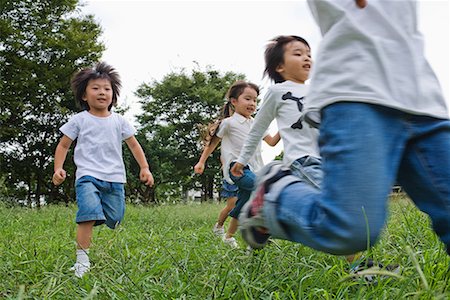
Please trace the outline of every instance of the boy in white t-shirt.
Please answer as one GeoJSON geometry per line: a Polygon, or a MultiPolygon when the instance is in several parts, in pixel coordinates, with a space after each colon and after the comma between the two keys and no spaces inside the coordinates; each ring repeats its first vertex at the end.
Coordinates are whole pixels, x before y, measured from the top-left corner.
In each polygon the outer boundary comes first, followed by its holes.
{"type": "Polygon", "coordinates": [[[384,226],[387,212],[387,198],[396,179],[419,208],[430,216],[433,228],[450,253],[450,124],[447,107],[437,79],[425,58],[422,37],[417,28],[416,1],[390,1],[308,0],[309,5],[323,35],[315,66],[312,73],[311,86],[305,103],[306,113],[320,112],[321,117],[319,142],[323,164],[324,175],[321,191],[291,175],[285,176],[273,167],[262,176],[257,194],[243,213],[247,222],[241,222],[243,229],[257,246],[263,245],[269,236],[302,243],[315,249],[334,254],[350,254],[367,249],[376,242],[384,226]]]}
{"type": "Polygon", "coordinates": [[[90,269],[90,263],[88,255],[94,226],[105,223],[109,228],[114,229],[118,226],[124,216],[125,206],[124,184],[126,180],[125,168],[122,157],[122,141],[125,141],[140,167],[140,180],[147,185],[153,186],[154,180],[142,148],[134,136],[136,130],[120,115],[110,111],[117,103],[121,84],[118,73],[110,66],[103,62],[98,64],[93,68],[87,68],[76,73],[72,80],[72,88],[74,92],[76,102],[82,110],[61,127],[60,131],[64,134],[56,148],[54,165],[53,184],[60,185],[66,178],[66,172],[63,167],[67,153],[73,141],[77,141],[74,153],[74,160],[77,168],[76,173],[76,194],[78,209],[76,218],[77,226],[77,259],[73,269],[77,277],[81,277],[90,269]]]}

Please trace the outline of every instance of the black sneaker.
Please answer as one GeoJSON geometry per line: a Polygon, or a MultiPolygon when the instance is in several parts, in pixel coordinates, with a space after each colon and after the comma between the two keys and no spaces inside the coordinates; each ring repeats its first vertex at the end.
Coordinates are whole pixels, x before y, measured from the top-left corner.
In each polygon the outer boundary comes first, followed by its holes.
{"type": "Polygon", "coordinates": [[[377,282],[377,278],[384,278],[390,275],[394,276],[398,275],[400,269],[399,265],[395,264],[389,265],[384,266],[383,264],[375,262],[371,259],[362,258],[354,262],[350,265],[350,274],[354,275],[353,277],[358,278],[356,277],[363,278],[366,282],[376,284],[377,282]]]}

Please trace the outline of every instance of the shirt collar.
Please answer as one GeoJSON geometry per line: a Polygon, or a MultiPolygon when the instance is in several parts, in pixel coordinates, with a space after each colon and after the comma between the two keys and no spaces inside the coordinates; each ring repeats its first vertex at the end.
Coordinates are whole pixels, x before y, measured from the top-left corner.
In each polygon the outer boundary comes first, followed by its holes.
{"type": "Polygon", "coordinates": [[[240,124],[241,122],[241,124],[251,120],[253,118],[246,118],[240,114],[235,112],[236,113],[233,113],[232,117],[236,119],[240,124]]]}

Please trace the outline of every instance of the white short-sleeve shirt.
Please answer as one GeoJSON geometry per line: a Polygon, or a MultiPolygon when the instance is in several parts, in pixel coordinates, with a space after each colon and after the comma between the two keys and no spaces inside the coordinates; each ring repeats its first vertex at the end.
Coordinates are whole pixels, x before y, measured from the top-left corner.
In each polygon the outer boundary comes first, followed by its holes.
{"type": "Polygon", "coordinates": [[[71,117],[69,121],[60,128],[61,132],[72,140],[76,142],[74,154],[74,161],[77,167],[76,174],[76,180],[86,175],[92,176],[98,179],[110,182],[117,182],[126,183],[126,178],[125,167],[123,162],[122,151],[122,141],[134,135],[136,131],[132,125],[120,115],[113,112],[107,117],[98,117],[91,114],[87,111],[83,111],[71,117]]]}
{"type": "MultiPolygon", "coordinates": [[[[254,119],[250,118],[248,119],[238,113],[234,113],[231,117],[227,118],[222,121],[216,134],[221,140],[221,158],[223,162],[223,175],[226,181],[232,184],[234,184],[229,175],[229,166],[231,162],[236,161],[243,145],[253,124],[254,119]]],[[[248,165],[253,172],[257,172],[263,165],[263,162],[261,154],[261,142],[259,142],[255,152],[249,160],[248,165]]]]}

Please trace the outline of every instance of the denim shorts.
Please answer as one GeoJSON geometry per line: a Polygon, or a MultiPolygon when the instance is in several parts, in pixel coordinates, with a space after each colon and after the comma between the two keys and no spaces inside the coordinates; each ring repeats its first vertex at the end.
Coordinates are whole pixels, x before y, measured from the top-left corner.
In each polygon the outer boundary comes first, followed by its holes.
{"type": "Polygon", "coordinates": [[[102,181],[91,176],[83,176],[76,181],[76,197],[78,208],[76,219],[76,223],[80,223],[90,221],[95,221],[95,226],[105,223],[109,228],[114,229],[119,225],[123,218],[125,210],[125,201],[124,184],[122,183],[102,181]]]}
{"type": "MultiPolygon", "coordinates": [[[[242,208],[249,199],[254,188],[255,181],[256,175],[252,172],[248,166],[243,167],[243,175],[239,177],[233,176],[230,171],[230,177],[235,183],[238,188],[238,192],[236,204],[234,208],[229,212],[229,216],[237,219],[242,209],[242,208]]],[[[235,162],[230,163],[230,170],[235,163],[235,162]]]]}
{"type": "Polygon", "coordinates": [[[221,198],[226,198],[237,197],[238,191],[238,187],[234,184],[232,184],[228,183],[224,178],[222,184],[222,189],[220,193],[221,198]]]}

